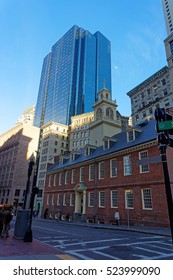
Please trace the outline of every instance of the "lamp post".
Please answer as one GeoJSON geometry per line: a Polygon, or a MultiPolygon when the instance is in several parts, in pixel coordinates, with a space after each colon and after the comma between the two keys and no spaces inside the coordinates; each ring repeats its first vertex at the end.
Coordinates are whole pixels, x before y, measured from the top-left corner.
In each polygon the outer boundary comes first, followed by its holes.
{"type": "Polygon", "coordinates": [[[30,177],[31,177],[34,164],[35,164],[34,161],[33,157],[32,157],[29,162],[28,167],[27,181],[25,195],[23,209],[26,209],[27,199],[29,191],[30,183],[30,177]]]}
{"type": "MultiPolygon", "coordinates": [[[[38,186],[37,188],[36,185],[38,170],[38,165],[39,159],[38,154],[37,152],[36,164],[34,170],[34,174],[32,188],[30,203],[30,211],[28,227],[25,234],[24,238],[24,242],[32,242],[33,238],[32,231],[31,225],[32,227],[32,221],[33,211],[35,195],[38,194],[39,190],[38,186]]],[[[33,166],[35,163],[31,166],[33,167],[33,166]]]]}

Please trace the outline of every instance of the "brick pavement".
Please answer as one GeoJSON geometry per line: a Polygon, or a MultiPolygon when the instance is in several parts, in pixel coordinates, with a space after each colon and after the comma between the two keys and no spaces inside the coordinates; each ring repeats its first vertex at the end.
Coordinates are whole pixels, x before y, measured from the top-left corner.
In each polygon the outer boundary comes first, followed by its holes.
{"type": "Polygon", "coordinates": [[[1,260],[10,259],[19,259],[23,260],[32,259],[60,259],[62,253],[58,250],[52,247],[37,240],[33,240],[32,242],[25,242],[22,240],[15,239],[13,236],[13,232],[11,230],[10,233],[10,237],[6,238],[0,238],[0,258],[1,260]]]}

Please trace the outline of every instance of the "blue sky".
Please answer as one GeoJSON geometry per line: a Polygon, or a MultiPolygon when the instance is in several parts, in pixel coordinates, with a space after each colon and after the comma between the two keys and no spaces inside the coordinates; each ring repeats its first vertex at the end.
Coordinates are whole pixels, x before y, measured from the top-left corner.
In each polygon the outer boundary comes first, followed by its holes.
{"type": "Polygon", "coordinates": [[[75,24],[88,30],[92,33],[99,31],[103,33],[111,42],[112,60],[112,93],[113,99],[116,99],[120,113],[124,115],[131,115],[131,109],[130,100],[126,93],[160,69],[166,65],[166,56],[163,42],[167,35],[165,26],[161,0],[95,0],[0,0],[0,32],[1,36],[0,47],[0,94],[1,98],[0,103],[0,134],[13,127],[17,119],[28,106],[36,104],[43,59],[50,51],[52,46],[75,24]]]}

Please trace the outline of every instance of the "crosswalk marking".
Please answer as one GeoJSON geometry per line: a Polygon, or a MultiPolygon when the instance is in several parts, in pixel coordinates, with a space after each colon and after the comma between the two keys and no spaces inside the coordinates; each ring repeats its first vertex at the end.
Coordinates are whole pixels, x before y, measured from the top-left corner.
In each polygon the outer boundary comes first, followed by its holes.
{"type": "Polygon", "coordinates": [[[173,257],[172,248],[170,245],[169,240],[164,240],[157,237],[157,236],[139,238],[138,241],[132,240],[126,237],[118,238],[91,240],[83,240],[75,238],[71,238],[67,235],[63,236],[53,235],[51,237],[47,237],[39,238],[45,243],[50,245],[54,248],[58,248],[62,250],[63,253],[57,256],[61,259],[75,259],[92,260],[92,252],[93,256],[104,257],[107,259],[120,260],[124,255],[124,251],[127,247],[127,257],[131,256],[136,259],[164,259],[169,257],[169,255],[171,259],[173,257]],[[116,250],[118,250],[118,256],[117,258],[116,250]],[[72,250],[69,250],[71,246],[72,250]],[[115,250],[112,251],[113,247],[115,250]],[[128,250],[130,247],[130,251],[128,250]],[[91,252],[91,254],[88,253],[91,252]]]}

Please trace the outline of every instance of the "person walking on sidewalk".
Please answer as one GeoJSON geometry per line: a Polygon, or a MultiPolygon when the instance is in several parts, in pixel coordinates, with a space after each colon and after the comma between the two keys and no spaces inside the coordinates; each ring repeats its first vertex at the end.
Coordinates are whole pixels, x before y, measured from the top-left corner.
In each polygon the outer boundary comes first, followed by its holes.
{"type": "Polygon", "coordinates": [[[0,236],[1,236],[3,228],[3,223],[4,215],[3,210],[4,209],[0,208],[0,236]]]}
{"type": "Polygon", "coordinates": [[[13,216],[12,215],[12,210],[10,209],[6,209],[4,213],[3,222],[3,229],[1,235],[2,239],[4,237],[9,237],[10,222],[11,222],[13,216]]]}
{"type": "Polygon", "coordinates": [[[118,209],[115,213],[115,219],[117,227],[119,224],[120,219],[120,215],[118,211],[118,209]]]}

